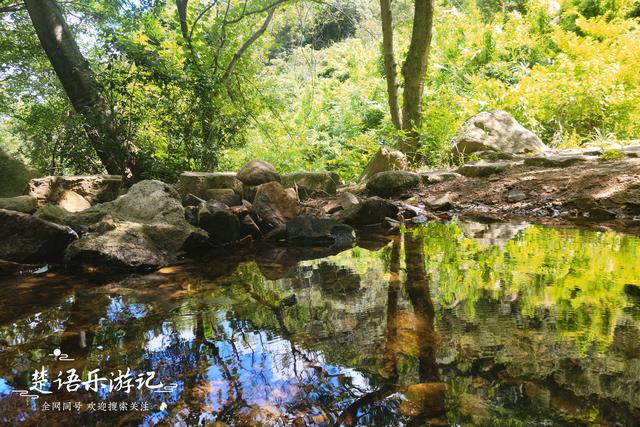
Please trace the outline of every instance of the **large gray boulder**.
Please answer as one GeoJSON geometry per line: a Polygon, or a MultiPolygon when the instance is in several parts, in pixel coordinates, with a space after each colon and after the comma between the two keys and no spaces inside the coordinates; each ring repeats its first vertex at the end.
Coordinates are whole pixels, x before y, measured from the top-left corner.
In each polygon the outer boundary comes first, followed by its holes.
{"type": "Polygon", "coordinates": [[[122,182],[122,177],[114,175],[92,175],[88,176],[49,176],[42,178],[34,179],[29,182],[26,194],[33,196],[38,200],[38,206],[41,207],[48,203],[61,206],[70,211],[80,211],[85,209],[94,204],[106,202],[114,200],[118,195],[122,182]]]}
{"type": "Polygon", "coordinates": [[[255,186],[274,181],[280,181],[281,177],[273,166],[267,162],[260,160],[252,160],[243,166],[243,168],[238,172],[237,177],[245,186],[255,186]]]}
{"type": "Polygon", "coordinates": [[[397,206],[390,202],[379,197],[371,197],[335,214],[331,219],[351,225],[355,227],[381,224],[385,222],[385,218],[396,219],[399,210],[397,206]]]}
{"type": "Polygon", "coordinates": [[[297,199],[291,194],[278,182],[274,181],[258,186],[254,200],[251,209],[252,213],[258,218],[260,222],[264,223],[270,227],[276,227],[284,224],[301,213],[302,209],[297,199]]]}
{"type": "Polygon", "coordinates": [[[0,209],[11,210],[30,214],[34,213],[37,209],[37,201],[34,197],[30,196],[16,196],[18,197],[6,198],[0,198],[0,209]]]}
{"type": "Polygon", "coordinates": [[[282,176],[282,183],[285,188],[297,188],[298,194],[301,199],[316,197],[322,197],[334,195],[340,182],[340,178],[337,174],[328,172],[297,172],[288,174],[282,176]]]}
{"type": "Polygon", "coordinates": [[[391,197],[400,197],[410,191],[418,188],[422,182],[420,175],[416,173],[405,171],[388,171],[378,173],[369,180],[366,185],[367,192],[371,195],[388,198],[391,197]]]}
{"type": "Polygon", "coordinates": [[[66,248],[65,261],[71,264],[105,264],[119,267],[136,268],[151,268],[163,266],[175,260],[180,253],[206,244],[209,237],[205,231],[193,226],[186,221],[184,209],[179,195],[173,187],[159,181],[148,180],[140,182],[131,187],[128,192],[111,202],[94,206],[82,214],[86,216],[92,213],[103,214],[102,222],[90,227],[90,232],[66,248]]]}
{"type": "Polygon", "coordinates": [[[68,227],[56,224],[19,212],[0,209],[0,259],[22,263],[34,263],[60,260],[65,249],[73,240],[77,239],[77,234],[68,227]]]}
{"type": "Polygon", "coordinates": [[[407,169],[408,165],[405,155],[400,151],[383,145],[373,156],[369,161],[358,181],[363,182],[367,181],[378,173],[393,170],[403,170],[407,169]]]}
{"type": "Polygon", "coordinates": [[[520,154],[546,151],[547,147],[535,134],[521,125],[507,111],[498,110],[494,111],[483,112],[471,117],[466,121],[458,134],[454,139],[454,153],[468,155],[472,153],[490,151],[504,153],[520,154]]]}
{"type": "Polygon", "coordinates": [[[237,174],[233,172],[184,172],[178,178],[177,188],[180,194],[184,200],[190,194],[194,195],[207,201],[210,197],[208,190],[215,189],[231,189],[241,197],[243,193],[243,185],[241,181],[237,179],[237,174]]]}

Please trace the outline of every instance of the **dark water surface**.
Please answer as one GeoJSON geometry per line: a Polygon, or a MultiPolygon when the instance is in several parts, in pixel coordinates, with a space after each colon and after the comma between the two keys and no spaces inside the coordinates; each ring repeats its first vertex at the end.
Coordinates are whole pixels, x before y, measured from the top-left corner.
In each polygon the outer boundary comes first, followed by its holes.
{"type": "Polygon", "coordinates": [[[640,425],[640,238],[617,233],[531,226],[524,223],[486,224],[468,222],[445,224],[434,223],[398,235],[365,240],[357,247],[334,254],[308,249],[263,248],[252,255],[213,254],[150,274],[105,278],[96,273],[80,275],[54,271],[37,276],[0,279],[0,425],[352,425],[375,426],[418,425],[640,425]],[[73,368],[82,382],[94,370],[104,379],[97,391],[58,387],[54,380],[68,378],[73,368]],[[154,372],[154,380],[128,391],[117,389],[115,377],[128,369],[132,378],[154,372]],[[32,374],[45,367],[47,378],[40,383],[32,374]],[[41,390],[30,390],[38,399],[19,396],[37,384],[41,390]],[[56,349],[73,361],[58,360],[56,349]]]}

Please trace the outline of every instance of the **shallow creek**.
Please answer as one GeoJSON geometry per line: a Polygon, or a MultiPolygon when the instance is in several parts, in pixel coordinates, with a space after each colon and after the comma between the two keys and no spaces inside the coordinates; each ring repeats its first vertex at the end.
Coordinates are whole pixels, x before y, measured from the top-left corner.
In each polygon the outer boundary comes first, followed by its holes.
{"type": "Polygon", "coordinates": [[[250,253],[212,253],[152,273],[116,276],[92,272],[82,274],[53,270],[38,275],[0,279],[0,425],[262,425],[291,426],[318,425],[640,425],[640,238],[619,233],[536,226],[521,222],[490,224],[455,222],[446,224],[434,223],[393,236],[370,236],[356,247],[339,252],[305,248],[261,247],[250,253]]]}

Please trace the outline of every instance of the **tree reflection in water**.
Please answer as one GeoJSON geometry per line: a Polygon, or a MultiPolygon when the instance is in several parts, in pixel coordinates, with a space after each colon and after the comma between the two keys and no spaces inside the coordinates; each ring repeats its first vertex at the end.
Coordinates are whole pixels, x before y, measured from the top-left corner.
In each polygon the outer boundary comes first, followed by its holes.
{"type": "MultiPolygon", "coordinates": [[[[1,289],[0,358],[0,424],[93,424],[152,425],[156,423],[175,425],[430,425],[530,422],[561,424],[616,422],[627,426],[638,418],[640,382],[637,370],[640,337],[635,287],[638,269],[627,261],[640,251],[638,241],[624,236],[522,226],[499,244],[477,244],[454,225],[433,224],[376,242],[377,247],[358,248],[312,261],[310,253],[288,253],[281,248],[233,260],[208,259],[164,269],[152,274],[127,276],[116,282],[83,276],[58,276],[5,280],[1,289]],[[45,357],[55,347],[75,358],[72,366],[81,371],[97,368],[106,373],[129,367],[135,372],[154,371],[161,381],[177,383],[177,388],[168,394],[114,392],[97,396],[85,392],[56,393],[54,401],[148,401],[150,412],[44,412],[9,392],[30,386],[30,372],[46,363],[54,374],[68,366],[45,357]],[[598,331],[599,337],[583,338],[584,331],[598,331]],[[590,269],[592,263],[608,268],[590,269]]],[[[475,225],[473,237],[477,238],[481,226],[475,225]]]]}

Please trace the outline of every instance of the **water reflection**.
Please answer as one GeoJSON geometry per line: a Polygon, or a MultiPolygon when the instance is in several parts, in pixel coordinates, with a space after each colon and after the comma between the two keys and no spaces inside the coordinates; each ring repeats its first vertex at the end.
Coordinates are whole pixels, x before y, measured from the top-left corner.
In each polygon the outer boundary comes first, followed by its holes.
{"type": "Polygon", "coordinates": [[[542,424],[552,425],[601,424],[637,425],[640,412],[640,239],[627,235],[511,224],[493,225],[433,223],[398,236],[368,239],[358,247],[337,254],[264,247],[254,254],[239,253],[234,258],[206,255],[198,260],[148,274],[119,278],[69,277],[57,272],[43,278],[4,279],[0,292],[0,424],[169,425],[483,425],[542,424]],[[97,368],[106,373],[129,368],[136,373],[154,371],[159,379],[177,386],[168,393],[137,392],[58,392],[33,402],[10,392],[32,386],[31,372],[45,364],[53,374],[70,366],[46,357],[56,347],[69,354],[78,373],[97,368]],[[146,402],[148,411],[42,411],[43,401],[146,402]]]}

